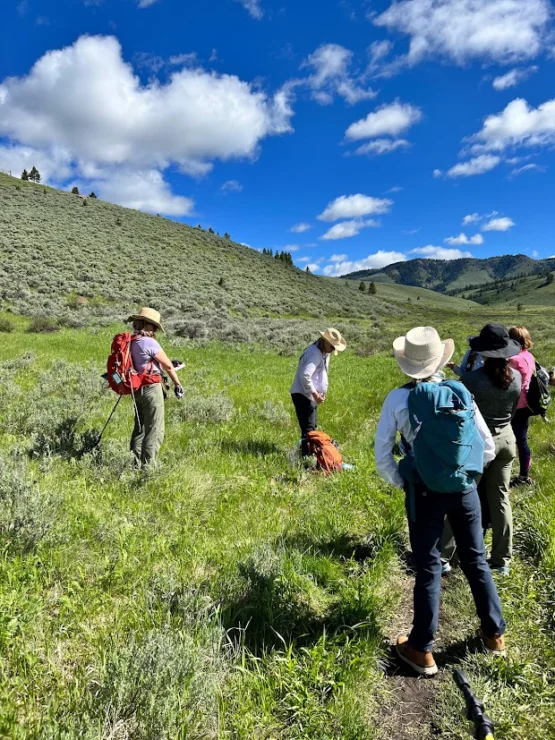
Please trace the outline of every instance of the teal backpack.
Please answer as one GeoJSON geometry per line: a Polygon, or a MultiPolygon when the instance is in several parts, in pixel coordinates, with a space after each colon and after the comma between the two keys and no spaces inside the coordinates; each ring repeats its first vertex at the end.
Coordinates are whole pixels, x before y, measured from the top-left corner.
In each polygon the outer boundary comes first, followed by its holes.
{"type": "MultiPolygon", "coordinates": [[[[465,386],[455,381],[445,381],[441,383],[428,382],[419,384],[410,392],[408,404],[411,427],[415,436],[412,447],[413,453],[412,463],[420,479],[428,490],[439,493],[461,493],[469,490],[483,471],[484,442],[476,427],[472,396],[465,386]]],[[[401,474],[407,470],[408,458],[401,467],[401,474]]]]}

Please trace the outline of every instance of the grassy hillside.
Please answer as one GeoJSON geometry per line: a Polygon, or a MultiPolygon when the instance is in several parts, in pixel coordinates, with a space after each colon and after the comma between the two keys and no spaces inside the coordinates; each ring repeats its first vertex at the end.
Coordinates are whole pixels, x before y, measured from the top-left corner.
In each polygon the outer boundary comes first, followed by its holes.
{"type": "Polygon", "coordinates": [[[366,280],[427,288],[442,293],[456,291],[460,294],[465,293],[471,289],[499,280],[520,280],[528,276],[541,277],[555,269],[555,260],[534,260],[524,255],[508,255],[481,260],[475,259],[463,259],[450,261],[419,259],[394,264],[379,270],[367,270],[348,274],[345,278],[355,281],[366,280]]]}
{"type": "Polygon", "coordinates": [[[132,307],[147,304],[161,309],[169,325],[181,318],[205,320],[219,327],[237,317],[244,319],[279,316],[364,318],[369,319],[397,310],[384,299],[362,295],[352,283],[326,280],[286,265],[232,241],[189,226],[89,198],[86,207],[78,196],[0,175],[0,294],[3,307],[27,315],[47,314],[62,317],[67,324],[76,326],[119,319],[132,307]]]}

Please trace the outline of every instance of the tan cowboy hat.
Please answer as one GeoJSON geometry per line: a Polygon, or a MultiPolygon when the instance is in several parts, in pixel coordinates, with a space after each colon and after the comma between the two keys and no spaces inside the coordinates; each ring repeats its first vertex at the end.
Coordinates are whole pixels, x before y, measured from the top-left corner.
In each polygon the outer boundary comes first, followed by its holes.
{"type": "Polygon", "coordinates": [[[164,332],[164,330],[161,324],[161,317],[159,312],[151,308],[143,307],[139,314],[135,314],[130,316],[127,321],[130,322],[141,320],[146,321],[154,325],[164,332]]]}
{"type": "Polygon", "coordinates": [[[324,332],[319,332],[322,338],[326,340],[329,344],[333,346],[336,354],[342,352],[346,349],[347,345],[344,339],[339,331],[333,328],[329,328],[324,332]]]}
{"type": "Polygon", "coordinates": [[[455,346],[453,339],[442,340],[434,327],[417,327],[412,329],[403,337],[399,337],[394,341],[393,346],[395,357],[402,371],[408,376],[415,379],[423,379],[429,377],[448,363],[454,354],[455,346]]]}

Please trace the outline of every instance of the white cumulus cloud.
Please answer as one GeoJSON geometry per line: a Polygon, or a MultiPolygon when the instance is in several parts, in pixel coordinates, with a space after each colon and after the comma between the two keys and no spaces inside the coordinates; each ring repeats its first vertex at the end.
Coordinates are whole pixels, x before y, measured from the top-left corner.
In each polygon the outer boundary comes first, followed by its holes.
{"type": "Polygon", "coordinates": [[[325,266],[322,273],[327,276],[339,276],[363,270],[379,269],[391,264],[398,262],[406,261],[406,256],[400,252],[379,250],[378,252],[369,255],[361,260],[337,262],[325,266]]]}
{"type": "Polygon", "coordinates": [[[511,229],[515,224],[515,223],[511,218],[507,217],[500,217],[492,219],[482,226],[482,231],[496,231],[505,232],[511,229]]]}
{"type": "Polygon", "coordinates": [[[359,147],[355,150],[355,154],[360,155],[381,155],[386,154],[401,148],[406,148],[410,146],[410,142],[405,139],[388,139],[380,138],[371,141],[359,147]]]}
{"type": "Polygon", "coordinates": [[[420,109],[409,104],[405,104],[395,101],[394,103],[382,106],[362,119],[350,125],[345,134],[348,140],[354,141],[383,136],[398,136],[406,131],[413,125],[422,119],[422,113],[420,109]]]}
{"type": "Polygon", "coordinates": [[[508,63],[532,58],[540,53],[547,33],[551,14],[551,0],[401,0],[392,3],[388,9],[373,19],[374,24],[410,36],[410,41],[406,61],[411,66],[429,57],[437,57],[447,59],[461,65],[475,59],[499,63],[508,63]]]}
{"type": "Polygon", "coordinates": [[[398,138],[401,134],[406,132],[409,128],[422,119],[422,113],[420,109],[414,106],[396,101],[394,103],[385,105],[370,113],[364,118],[350,125],[345,134],[347,141],[358,141],[366,139],[371,140],[354,150],[356,155],[382,155],[410,146],[410,142],[403,138],[398,138]]]}
{"type": "MultiPolygon", "coordinates": [[[[462,162],[455,165],[446,172],[447,177],[451,178],[466,177],[474,176],[483,174],[497,167],[501,163],[501,158],[497,156],[485,154],[481,154],[465,162],[462,162]]],[[[434,170],[434,176],[441,176],[442,174],[440,170],[434,170]]]]}
{"type": "Polygon", "coordinates": [[[235,180],[229,180],[225,182],[221,187],[221,191],[225,193],[234,192],[242,192],[243,186],[239,181],[235,180]]]}
{"type": "Polygon", "coordinates": [[[464,232],[455,237],[449,237],[444,240],[446,243],[452,246],[471,245],[481,245],[484,243],[484,239],[481,234],[477,234],[469,238],[464,232]]]}
{"type": "Polygon", "coordinates": [[[344,254],[334,254],[329,258],[329,262],[333,263],[337,263],[346,261],[348,259],[348,255],[344,254]]]}
{"type": "Polygon", "coordinates": [[[327,222],[337,221],[343,219],[356,219],[371,215],[381,215],[389,212],[393,204],[392,199],[380,198],[376,198],[361,194],[356,194],[348,196],[343,195],[330,202],[322,214],[318,215],[319,220],[327,222]]]}
{"type": "MultiPolygon", "coordinates": [[[[100,166],[107,181],[110,167],[116,174],[119,169],[141,172],[163,171],[172,165],[185,173],[197,175],[208,172],[216,160],[251,159],[257,156],[261,142],[265,137],[290,131],[291,108],[282,90],[273,97],[232,75],[221,75],[198,68],[178,69],[165,84],[155,81],[143,86],[131,66],[123,60],[121,46],[115,37],[84,37],[65,49],[48,52],[38,60],[27,76],[7,78],[0,83],[0,135],[13,144],[37,149],[45,155],[55,147],[65,150],[79,175],[100,166]]],[[[139,198],[146,208],[157,211],[158,197],[147,207],[147,199],[139,198]]]]}
{"type": "Polygon", "coordinates": [[[86,180],[86,188],[102,194],[102,198],[111,202],[130,208],[173,216],[189,216],[194,214],[194,202],[188,198],[174,195],[158,170],[132,170],[107,171],[104,178],[100,172],[98,179],[86,180]]]}
{"type": "Polygon", "coordinates": [[[261,20],[264,14],[260,4],[259,0],[237,0],[247,11],[251,17],[257,20],[261,20]]]}
{"type": "Polygon", "coordinates": [[[509,103],[501,113],[488,116],[485,120],[482,129],[471,138],[474,151],[489,151],[502,152],[511,147],[521,147],[552,146],[555,142],[555,99],[548,100],[536,108],[530,107],[526,100],[519,98],[509,103]]]}
{"type": "Polygon", "coordinates": [[[458,249],[450,249],[439,246],[428,245],[424,247],[412,250],[411,250],[409,254],[413,254],[431,259],[446,260],[453,260],[465,258],[470,258],[473,256],[471,253],[462,251],[458,249]]]}
{"type": "Polygon", "coordinates": [[[470,224],[479,222],[481,218],[480,214],[476,213],[475,213],[464,216],[462,224],[465,226],[470,224]]]}
{"type": "Polygon", "coordinates": [[[537,71],[537,67],[533,66],[532,67],[522,68],[515,68],[504,74],[493,79],[492,84],[495,90],[502,91],[516,86],[527,79],[531,74],[537,71]]]}
{"type": "Polygon", "coordinates": [[[344,221],[336,224],[327,231],[320,239],[326,241],[331,240],[335,240],[354,237],[358,235],[360,231],[366,228],[379,226],[377,221],[371,219],[367,220],[360,219],[356,220],[344,221]]]}
{"type": "Polygon", "coordinates": [[[293,233],[304,233],[308,231],[312,228],[310,224],[306,223],[299,223],[291,227],[290,231],[293,233]]]}
{"type": "Polygon", "coordinates": [[[364,85],[361,81],[361,75],[351,72],[353,53],[345,47],[335,44],[326,44],[319,47],[306,59],[301,68],[311,69],[311,73],[306,79],[293,81],[293,85],[306,84],[311,89],[313,99],[323,105],[330,105],[333,101],[336,94],[343,97],[347,103],[353,105],[361,101],[375,98],[377,93],[364,85]]]}

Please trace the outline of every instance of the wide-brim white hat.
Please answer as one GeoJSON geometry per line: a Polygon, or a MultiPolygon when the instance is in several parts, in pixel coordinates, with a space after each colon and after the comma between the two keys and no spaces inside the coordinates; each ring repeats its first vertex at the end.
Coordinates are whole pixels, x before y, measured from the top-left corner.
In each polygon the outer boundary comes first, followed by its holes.
{"type": "Polygon", "coordinates": [[[127,321],[130,322],[138,320],[142,320],[154,325],[163,332],[165,332],[161,323],[161,316],[159,312],[154,309],[146,307],[143,307],[140,312],[141,313],[131,315],[127,321]]]}
{"type": "Polygon", "coordinates": [[[453,339],[442,340],[434,327],[417,327],[412,329],[403,337],[398,337],[393,344],[394,355],[402,371],[408,376],[415,379],[423,379],[429,377],[448,363],[454,354],[455,346],[453,339]]]}
{"type": "Polygon", "coordinates": [[[335,353],[343,352],[347,346],[346,342],[339,331],[333,328],[329,328],[324,332],[320,331],[319,333],[323,339],[325,339],[328,343],[334,347],[335,353]]]}

